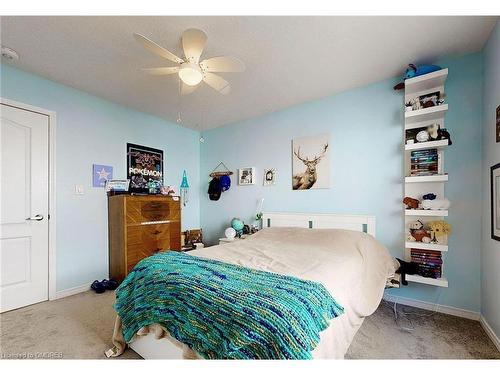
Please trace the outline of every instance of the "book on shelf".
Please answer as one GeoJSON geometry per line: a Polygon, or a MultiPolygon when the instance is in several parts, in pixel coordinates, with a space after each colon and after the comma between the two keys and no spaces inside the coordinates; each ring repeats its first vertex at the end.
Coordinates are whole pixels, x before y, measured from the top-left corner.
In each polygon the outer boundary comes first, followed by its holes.
{"type": "Polygon", "coordinates": [[[442,257],[442,253],[438,251],[430,250],[417,249],[411,248],[410,253],[411,261],[417,264],[417,272],[420,276],[427,277],[436,278],[440,278],[442,274],[442,266],[443,262],[442,257]]]}
{"type": "Polygon", "coordinates": [[[427,149],[421,150],[412,151],[410,155],[410,176],[426,176],[435,175],[439,174],[440,155],[436,149],[427,149]]]}

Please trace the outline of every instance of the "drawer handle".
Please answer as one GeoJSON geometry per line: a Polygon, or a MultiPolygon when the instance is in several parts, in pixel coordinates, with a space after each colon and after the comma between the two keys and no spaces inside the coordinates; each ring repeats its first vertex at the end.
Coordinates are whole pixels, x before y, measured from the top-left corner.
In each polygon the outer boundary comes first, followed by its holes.
{"type": "Polygon", "coordinates": [[[152,232],[154,235],[157,235],[163,232],[161,231],[156,230],[152,232]]]}

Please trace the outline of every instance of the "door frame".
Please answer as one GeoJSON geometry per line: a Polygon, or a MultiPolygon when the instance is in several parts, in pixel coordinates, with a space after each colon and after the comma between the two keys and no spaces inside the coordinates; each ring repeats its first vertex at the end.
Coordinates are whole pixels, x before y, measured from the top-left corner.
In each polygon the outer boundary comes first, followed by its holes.
{"type": "Polygon", "coordinates": [[[49,121],[48,136],[49,142],[48,146],[49,150],[49,199],[48,236],[48,285],[48,300],[53,300],[57,299],[56,272],[56,161],[56,112],[48,110],[2,97],[0,97],[0,103],[12,107],[48,116],[49,121]]]}

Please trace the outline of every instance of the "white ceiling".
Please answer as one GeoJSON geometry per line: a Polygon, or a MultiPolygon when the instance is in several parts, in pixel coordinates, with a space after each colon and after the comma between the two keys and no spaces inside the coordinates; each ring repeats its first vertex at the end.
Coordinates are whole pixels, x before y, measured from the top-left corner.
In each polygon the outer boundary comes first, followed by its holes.
{"type": "Polygon", "coordinates": [[[17,50],[21,59],[12,65],[121,104],[176,122],[179,106],[177,76],[149,76],[140,71],[140,67],[172,66],[169,62],[146,51],[131,35],[135,32],[143,34],[182,57],[180,37],[185,29],[193,27],[203,29],[208,34],[208,43],[202,58],[220,55],[233,55],[243,60],[248,68],[245,72],[220,74],[231,82],[232,92],[227,96],[220,95],[205,85],[189,96],[182,97],[180,104],[184,126],[207,129],[246,119],[399,75],[409,62],[432,62],[441,57],[463,55],[481,50],[495,23],[496,17],[211,17],[155,17],[5,17],[1,18],[1,44],[17,50]]]}

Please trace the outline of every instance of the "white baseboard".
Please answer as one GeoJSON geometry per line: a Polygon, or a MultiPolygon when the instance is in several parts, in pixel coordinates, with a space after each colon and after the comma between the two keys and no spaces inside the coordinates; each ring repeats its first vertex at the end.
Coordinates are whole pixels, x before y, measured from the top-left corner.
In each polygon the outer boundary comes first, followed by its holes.
{"type": "Polygon", "coordinates": [[[389,302],[395,302],[399,304],[406,305],[423,309],[433,311],[435,311],[446,314],[465,318],[478,321],[480,320],[480,313],[472,311],[449,306],[432,303],[403,297],[384,294],[383,299],[389,302]]]}
{"type": "Polygon", "coordinates": [[[87,283],[87,284],[67,289],[61,291],[57,291],[54,300],[66,297],[91,290],[90,289],[91,282],[87,283]]]}
{"type": "Polygon", "coordinates": [[[479,320],[483,328],[492,341],[499,351],[500,351],[500,339],[495,333],[491,327],[485,319],[483,315],[481,315],[479,320]]]}

